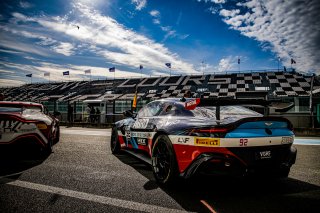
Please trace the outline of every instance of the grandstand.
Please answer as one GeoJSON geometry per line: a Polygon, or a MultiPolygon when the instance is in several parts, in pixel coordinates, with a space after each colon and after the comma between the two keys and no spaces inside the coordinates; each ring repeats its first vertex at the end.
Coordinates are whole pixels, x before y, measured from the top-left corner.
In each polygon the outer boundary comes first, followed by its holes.
{"type": "MultiPolygon", "coordinates": [[[[255,92],[265,92],[266,98],[271,99],[280,98],[284,100],[295,102],[295,107],[283,115],[288,118],[293,122],[295,127],[309,127],[313,125],[310,116],[310,96],[312,76],[303,74],[293,71],[288,72],[278,71],[265,71],[263,72],[246,72],[196,75],[155,77],[126,79],[104,80],[85,81],[77,82],[64,82],[42,83],[27,84],[19,87],[7,88],[0,88],[1,92],[5,94],[6,100],[18,101],[29,101],[40,102],[47,106],[50,111],[58,111],[63,114],[67,113],[67,105],[71,103],[74,107],[75,121],[82,121],[84,116],[86,104],[91,103],[100,108],[101,116],[106,117],[100,121],[109,122],[113,122],[121,117],[122,112],[131,108],[133,97],[137,87],[138,95],[138,109],[151,100],[170,97],[182,97],[187,90],[191,91],[194,97],[228,99],[236,98],[236,95],[240,93],[247,93],[254,96],[255,92]]],[[[314,120],[316,126],[319,126],[320,120],[320,98],[319,93],[315,93],[312,98],[315,115],[314,120]]],[[[315,78],[312,90],[316,91],[320,89],[320,82],[315,78]]],[[[68,116],[62,116],[62,121],[68,116]]],[[[273,112],[270,114],[278,114],[273,112]]]]}

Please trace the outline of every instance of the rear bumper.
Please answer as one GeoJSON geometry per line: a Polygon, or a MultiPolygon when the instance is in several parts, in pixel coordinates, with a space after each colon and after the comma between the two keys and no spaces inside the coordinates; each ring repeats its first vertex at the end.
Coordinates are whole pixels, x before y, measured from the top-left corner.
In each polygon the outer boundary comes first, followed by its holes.
{"type": "Polygon", "coordinates": [[[277,149],[272,150],[275,156],[270,159],[255,159],[255,154],[261,150],[265,150],[267,147],[258,147],[246,149],[240,148],[229,149],[230,152],[234,154],[234,155],[218,153],[202,153],[194,160],[192,162],[183,173],[179,174],[184,178],[188,178],[192,176],[197,173],[201,173],[217,175],[223,175],[242,176],[258,174],[271,176],[275,174],[279,171],[285,169],[289,169],[295,163],[296,159],[297,151],[295,147],[289,146],[284,146],[277,149]]]}
{"type": "Polygon", "coordinates": [[[27,134],[21,135],[8,142],[0,142],[0,147],[5,148],[22,148],[20,149],[29,148],[33,148],[37,147],[40,148],[44,148],[47,146],[47,142],[42,139],[42,137],[35,133],[30,133],[32,134],[27,134]]]}

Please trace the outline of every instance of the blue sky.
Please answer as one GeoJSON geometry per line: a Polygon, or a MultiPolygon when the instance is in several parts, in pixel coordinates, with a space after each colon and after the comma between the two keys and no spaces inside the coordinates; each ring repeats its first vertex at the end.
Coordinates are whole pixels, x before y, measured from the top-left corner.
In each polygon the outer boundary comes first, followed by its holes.
{"type": "Polygon", "coordinates": [[[170,71],[164,63],[172,63],[171,74],[185,74],[214,73],[240,70],[237,61],[241,58],[240,71],[253,70],[276,69],[280,57],[280,67],[291,67],[291,58],[298,62],[292,66],[301,72],[319,72],[319,19],[319,3],[315,1],[284,1],[278,0],[262,1],[254,0],[244,1],[220,0],[160,0],[119,0],[33,1],[3,0],[0,4],[1,8],[0,19],[0,86],[12,86],[31,82],[25,75],[32,73],[32,82],[46,82],[50,79],[43,73],[49,73],[51,81],[82,80],[89,80],[89,74],[85,74],[83,70],[90,70],[92,79],[114,78],[114,73],[109,73],[108,68],[116,67],[115,76],[121,78],[162,75],[169,75],[170,71]],[[70,71],[70,77],[63,76],[62,71],[70,71]],[[140,73],[139,64],[144,66],[140,73]]]}

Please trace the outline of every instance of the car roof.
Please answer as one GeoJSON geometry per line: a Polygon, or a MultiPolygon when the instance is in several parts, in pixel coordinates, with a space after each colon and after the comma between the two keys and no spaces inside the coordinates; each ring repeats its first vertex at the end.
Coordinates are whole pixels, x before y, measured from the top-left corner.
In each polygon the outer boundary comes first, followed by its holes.
{"type": "MultiPolygon", "coordinates": [[[[180,103],[182,104],[186,101],[182,101],[181,98],[166,98],[162,99],[159,99],[154,101],[167,102],[171,102],[180,103]]],[[[193,98],[185,98],[185,100],[193,100],[193,98]]]]}
{"type": "Polygon", "coordinates": [[[0,106],[2,105],[6,105],[6,106],[10,105],[15,106],[19,105],[24,106],[34,106],[43,108],[43,105],[39,103],[32,102],[28,102],[12,101],[0,101],[0,106]]]}

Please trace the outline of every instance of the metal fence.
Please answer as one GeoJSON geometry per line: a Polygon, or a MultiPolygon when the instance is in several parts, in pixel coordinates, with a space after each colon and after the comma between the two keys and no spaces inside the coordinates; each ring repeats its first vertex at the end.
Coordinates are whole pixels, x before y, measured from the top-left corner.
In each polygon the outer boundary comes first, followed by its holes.
{"type": "MultiPolygon", "coordinates": [[[[62,122],[71,123],[78,123],[97,124],[101,124],[110,125],[120,120],[125,118],[123,114],[97,114],[76,113],[69,117],[67,113],[59,113],[61,114],[56,117],[62,122]]],[[[313,116],[313,120],[310,115],[306,113],[307,114],[296,114],[274,115],[270,115],[273,116],[278,116],[287,118],[293,124],[294,128],[320,128],[320,121],[319,117],[315,116],[313,116]]]]}

